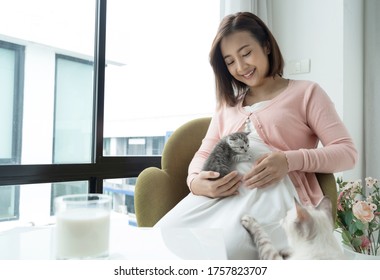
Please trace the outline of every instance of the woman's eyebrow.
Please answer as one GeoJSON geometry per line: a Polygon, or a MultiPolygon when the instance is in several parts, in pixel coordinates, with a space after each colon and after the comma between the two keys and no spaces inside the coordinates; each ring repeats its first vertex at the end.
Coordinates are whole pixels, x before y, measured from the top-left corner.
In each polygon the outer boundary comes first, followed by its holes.
{"type": "MultiPolygon", "coordinates": [[[[236,51],[239,52],[243,49],[249,46],[249,44],[247,44],[242,46],[236,51]]],[[[227,55],[223,57],[225,59],[231,56],[232,55],[227,55]]]]}

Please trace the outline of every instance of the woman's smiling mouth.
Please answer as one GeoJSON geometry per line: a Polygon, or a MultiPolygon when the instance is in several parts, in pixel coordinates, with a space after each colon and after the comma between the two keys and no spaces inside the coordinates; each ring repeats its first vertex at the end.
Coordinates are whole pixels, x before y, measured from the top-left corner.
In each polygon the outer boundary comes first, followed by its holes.
{"type": "Polygon", "coordinates": [[[255,70],[256,69],[252,70],[249,72],[243,75],[242,76],[247,79],[251,77],[255,71],[255,70]]]}

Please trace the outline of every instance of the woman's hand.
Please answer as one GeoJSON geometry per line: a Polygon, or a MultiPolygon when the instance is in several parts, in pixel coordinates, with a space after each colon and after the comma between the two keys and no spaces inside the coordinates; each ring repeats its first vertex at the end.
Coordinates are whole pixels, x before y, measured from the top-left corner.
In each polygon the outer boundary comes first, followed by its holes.
{"type": "Polygon", "coordinates": [[[210,179],[214,179],[219,177],[219,173],[211,171],[201,171],[196,178],[194,178],[192,182],[190,187],[193,194],[206,196],[212,198],[227,197],[238,193],[238,189],[241,184],[241,180],[242,176],[236,171],[231,172],[222,178],[214,180],[208,180],[210,179]]]}
{"type": "Polygon", "coordinates": [[[244,184],[247,188],[262,188],[268,186],[281,180],[287,175],[288,171],[288,163],[285,154],[282,152],[272,152],[274,153],[267,154],[258,159],[253,168],[249,172],[245,174],[242,180],[244,184]]]}

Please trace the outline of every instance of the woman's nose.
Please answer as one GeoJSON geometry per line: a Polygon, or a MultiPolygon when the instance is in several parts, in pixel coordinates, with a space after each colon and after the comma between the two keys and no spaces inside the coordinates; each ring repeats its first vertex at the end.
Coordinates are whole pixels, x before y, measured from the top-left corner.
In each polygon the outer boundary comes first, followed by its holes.
{"type": "Polygon", "coordinates": [[[237,61],[236,59],[236,64],[238,73],[241,74],[246,70],[246,63],[243,61],[245,60],[239,59],[237,61]]]}

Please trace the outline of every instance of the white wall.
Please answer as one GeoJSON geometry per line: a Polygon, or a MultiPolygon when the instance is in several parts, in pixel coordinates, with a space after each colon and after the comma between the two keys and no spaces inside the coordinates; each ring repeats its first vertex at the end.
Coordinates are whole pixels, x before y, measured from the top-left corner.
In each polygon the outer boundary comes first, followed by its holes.
{"type": "MultiPolygon", "coordinates": [[[[310,72],[305,74],[289,74],[289,64],[285,68],[285,74],[288,78],[313,80],[319,83],[329,95],[334,103],[339,114],[343,120],[352,136],[360,154],[363,154],[362,122],[363,70],[362,66],[363,36],[362,28],[363,16],[363,1],[351,0],[272,0],[272,30],[280,46],[286,62],[294,60],[310,59],[311,63],[310,72]]],[[[342,173],[346,179],[362,178],[362,156],[355,169],[342,173]]]]}

